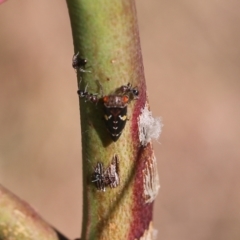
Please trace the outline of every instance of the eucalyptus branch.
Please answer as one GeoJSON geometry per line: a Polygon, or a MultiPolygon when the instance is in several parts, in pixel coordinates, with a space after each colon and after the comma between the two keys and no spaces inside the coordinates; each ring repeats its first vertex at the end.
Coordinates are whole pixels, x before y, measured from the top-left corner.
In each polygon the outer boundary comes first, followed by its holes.
{"type": "Polygon", "coordinates": [[[20,199],[6,189],[0,185],[0,240],[12,240],[10,239],[19,240],[66,240],[68,239],[55,230],[38,215],[30,206],[30,205],[20,199]]]}
{"type": "MultiPolygon", "coordinates": [[[[152,226],[153,204],[159,188],[156,161],[151,142],[151,132],[160,132],[160,122],[152,118],[148,105],[138,29],[135,5],[134,0],[103,0],[99,1],[87,0],[67,0],[72,30],[75,55],[79,52],[80,57],[88,60],[86,67],[91,71],[77,71],[80,97],[80,109],[82,140],[83,180],[83,207],[82,240],[97,239],[111,240],[142,239],[153,239],[155,232],[152,226]],[[113,116],[104,114],[104,101],[111,96],[116,96],[120,88],[128,83],[139,91],[138,99],[132,99],[126,104],[128,121],[120,137],[116,142],[112,141],[111,129],[108,133],[105,122],[113,116]],[[111,184],[105,184],[106,169],[112,169],[117,175],[114,188],[111,184]],[[89,101],[84,101],[87,94],[84,87],[88,86],[87,91],[95,93],[100,97],[97,105],[89,101]],[[112,162],[117,155],[118,161],[117,167],[112,162]],[[103,95],[108,97],[102,97],[99,88],[99,83],[103,91],[103,95]],[[104,185],[101,189],[97,184],[104,185]],[[152,129],[152,122],[156,128],[152,129]],[[99,172],[104,173],[96,176],[99,172]]],[[[126,120],[125,115],[118,115],[119,119],[126,120]]]]}

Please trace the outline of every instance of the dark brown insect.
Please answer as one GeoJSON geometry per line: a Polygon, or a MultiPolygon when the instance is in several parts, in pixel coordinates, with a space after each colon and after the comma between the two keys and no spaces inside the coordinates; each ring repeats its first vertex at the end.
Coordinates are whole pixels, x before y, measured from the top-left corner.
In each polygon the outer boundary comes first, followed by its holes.
{"type": "Polygon", "coordinates": [[[79,57],[79,52],[75,54],[74,53],[72,60],[72,66],[75,70],[79,70],[81,72],[92,72],[90,71],[85,69],[85,67],[87,63],[87,59],[86,59],[79,57]]]}
{"type": "Polygon", "coordinates": [[[127,107],[129,103],[132,99],[137,99],[139,94],[139,92],[136,87],[132,88],[132,86],[129,82],[127,85],[124,85],[119,88],[114,94],[102,96],[98,98],[97,94],[92,94],[88,92],[87,91],[87,87],[83,90],[78,90],[79,97],[81,98],[85,98],[85,101],[89,101],[95,103],[96,103],[100,100],[102,100],[103,104],[104,115],[104,119],[107,129],[110,134],[113,141],[115,142],[119,139],[128,119],[127,116],[127,107]]]}

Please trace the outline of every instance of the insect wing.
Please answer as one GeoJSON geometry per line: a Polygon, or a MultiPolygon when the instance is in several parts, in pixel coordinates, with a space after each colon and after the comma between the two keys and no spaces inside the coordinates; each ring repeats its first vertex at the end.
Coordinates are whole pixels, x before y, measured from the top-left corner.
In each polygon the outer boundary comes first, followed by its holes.
{"type": "Polygon", "coordinates": [[[98,162],[96,168],[95,166],[94,172],[92,176],[92,182],[95,182],[95,184],[98,190],[103,191],[105,191],[105,182],[104,177],[105,179],[104,173],[103,164],[98,162]]]}
{"type": "Polygon", "coordinates": [[[108,186],[109,184],[111,188],[114,188],[118,186],[119,184],[119,167],[118,165],[119,163],[117,155],[114,155],[114,156],[110,165],[106,170],[105,175],[108,180],[108,186]]]}
{"type": "Polygon", "coordinates": [[[113,141],[117,141],[121,134],[123,129],[124,129],[127,119],[127,106],[126,106],[122,108],[118,107],[114,108],[109,108],[105,107],[104,110],[105,114],[104,118],[105,117],[106,126],[108,130],[111,135],[113,141]]]}

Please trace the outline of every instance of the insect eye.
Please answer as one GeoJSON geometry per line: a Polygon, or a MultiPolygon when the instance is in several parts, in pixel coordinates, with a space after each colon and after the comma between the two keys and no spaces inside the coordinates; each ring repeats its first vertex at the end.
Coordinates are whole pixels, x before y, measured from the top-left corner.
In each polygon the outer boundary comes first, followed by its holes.
{"type": "Polygon", "coordinates": [[[109,101],[109,97],[107,96],[106,95],[103,99],[103,102],[106,103],[109,101]]]}
{"type": "Polygon", "coordinates": [[[129,99],[129,97],[125,95],[122,97],[123,104],[124,103],[128,103],[129,99]]]}

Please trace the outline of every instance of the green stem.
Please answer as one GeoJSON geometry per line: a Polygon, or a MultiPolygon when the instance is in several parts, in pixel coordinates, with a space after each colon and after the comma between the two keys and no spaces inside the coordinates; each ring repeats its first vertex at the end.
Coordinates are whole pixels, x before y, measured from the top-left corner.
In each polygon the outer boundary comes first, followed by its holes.
{"type": "Polygon", "coordinates": [[[88,64],[92,72],[78,74],[78,82],[79,88],[84,89],[88,84],[88,91],[95,93],[100,91],[95,80],[99,80],[105,95],[112,93],[121,86],[130,83],[139,89],[139,99],[128,104],[128,115],[129,119],[121,136],[117,142],[112,142],[103,120],[103,111],[101,101],[97,106],[80,98],[80,107],[82,138],[83,172],[83,213],[82,240],[89,239],[119,240],[136,239],[146,235],[148,231],[152,231],[151,227],[153,203],[147,203],[144,191],[145,175],[144,171],[151,162],[153,157],[153,152],[151,144],[144,148],[140,146],[138,134],[138,118],[147,101],[146,92],[146,86],[144,77],[137,22],[135,4],[133,0],[67,0],[72,30],[75,53],[79,52],[81,57],[88,59],[88,64]],[[107,188],[106,192],[98,191],[90,180],[97,162],[103,162],[105,167],[109,166],[112,158],[116,153],[119,157],[120,185],[115,188],[107,188]]]}
{"type": "Polygon", "coordinates": [[[3,240],[13,239],[20,240],[31,240],[35,239],[48,240],[68,240],[64,236],[59,233],[47,224],[28,204],[17,197],[2,186],[0,184],[0,239],[3,240]]]}

